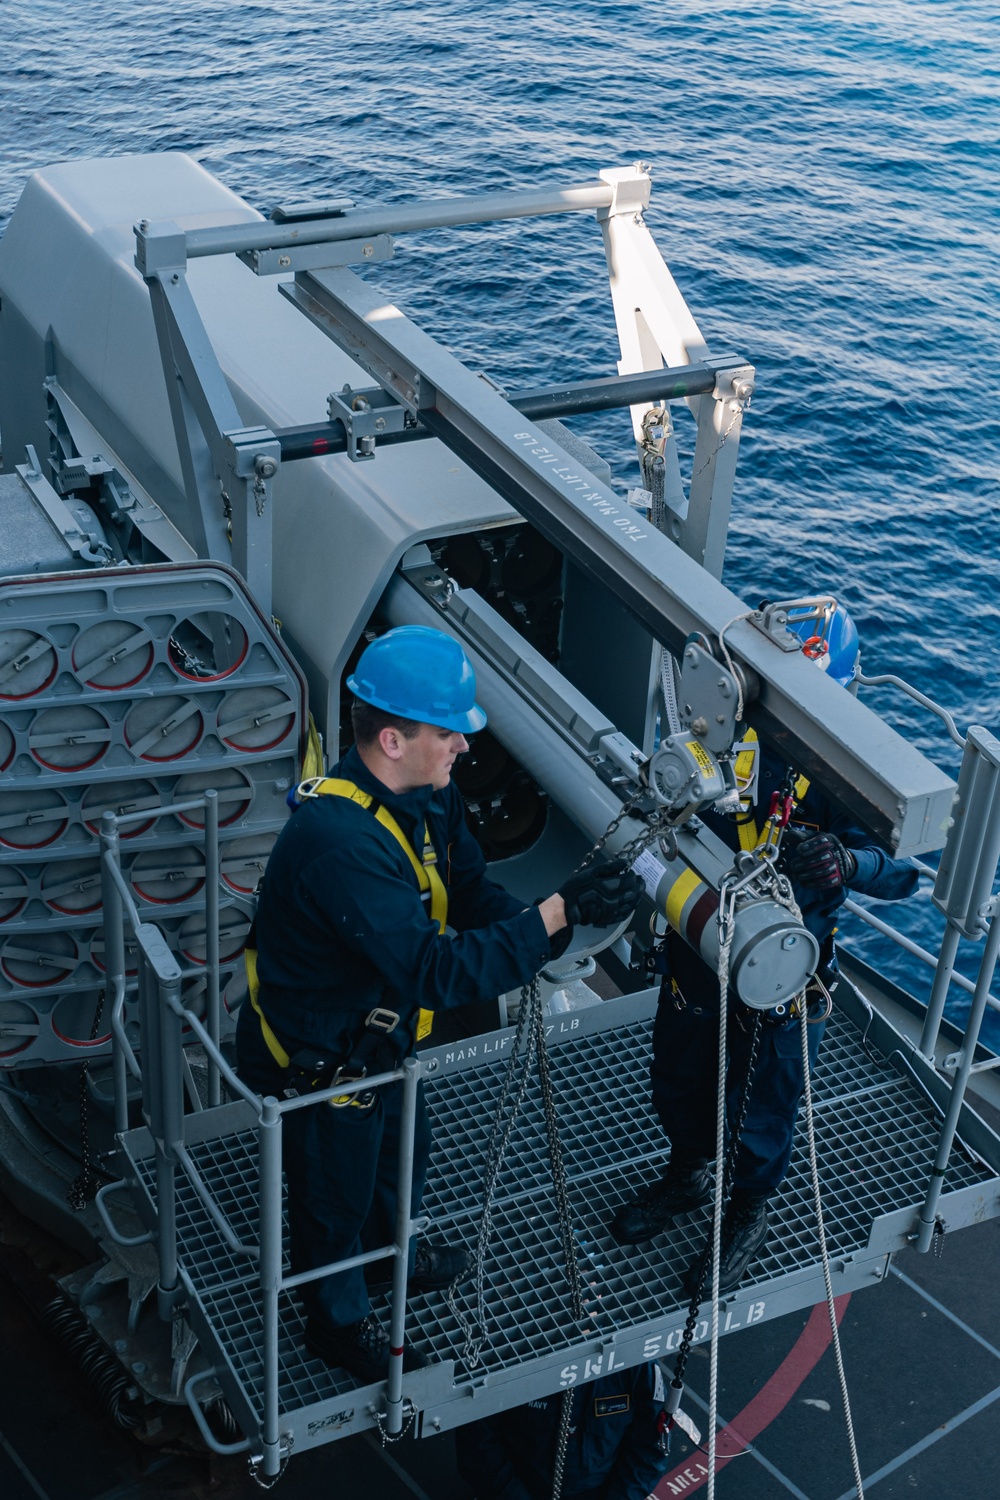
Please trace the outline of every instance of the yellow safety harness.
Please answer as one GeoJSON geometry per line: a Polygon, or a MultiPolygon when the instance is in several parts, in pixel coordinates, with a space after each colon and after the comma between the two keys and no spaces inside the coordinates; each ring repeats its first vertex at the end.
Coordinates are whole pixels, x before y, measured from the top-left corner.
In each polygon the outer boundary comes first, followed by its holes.
{"type": "MultiPolygon", "coordinates": [[[[759,754],[758,738],[754,729],[748,729],[734,763],[736,782],[741,795],[740,811],[736,816],[738,834],[741,851],[750,851],[760,846],[771,836],[770,817],[758,827],[755,814],[755,793],[757,758],[759,754]]],[[[794,782],[794,797],[797,804],[803,800],[809,788],[809,779],[800,775],[794,782]]]]}
{"type": "MultiPolygon", "coordinates": [[[[447,926],[448,898],[447,889],[437,869],[438,856],[425,821],[422,856],[418,856],[395,818],[374,796],[346,779],[315,776],[302,781],[295,794],[300,801],[324,795],[339,796],[372,810],[375,818],[394,838],[406,854],[416,876],[422,900],[429,905],[429,916],[442,934],[447,926]]],[[[283,1069],[289,1068],[290,1059],[268,1022],[259,1003],[259,984],[256,949],[248,945],[244,953],[250,1002],[260,1020],[263,1039],[275,1062],[283,1069]]],[[[422,1007],[418,1013],[415,1036],[418,1042],[425,1040],[433,1026],[433,1011],[422,1007]]],[[[377,1010],[372,1012],[372,1017],[393,1014],[377,1010]]],[[[356,1096],[351,1102],[358,1102],[361,1096],[356,1096]]]]}

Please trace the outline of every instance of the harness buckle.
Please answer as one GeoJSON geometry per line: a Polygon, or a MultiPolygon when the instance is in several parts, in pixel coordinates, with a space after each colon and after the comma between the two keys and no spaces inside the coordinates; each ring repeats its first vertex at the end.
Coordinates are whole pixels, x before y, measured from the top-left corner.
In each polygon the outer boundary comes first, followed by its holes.
{"type": "Polygon", "coordinates": [[[319,785],[328,778],[321,775],[303,780],[295,789],[295,795],[301,801],[322,795],[318,790],[319,785]]]}
{"type": "MultiPolygon", "coordinates": [[[[327,1101],[332,1108],[343,1108],[353,1106],[366,1108],[374,1101],[376,1090],[370,1089],[351,1094],[332,1097],[327,1101]]],[[[348,1064],[339,1067],[333,1075],[328,1086],[332,1088],[342,1083],[346,1084],[363,1080],[367,1075],[368,1070],[364,1068],[359,1072],[349,1074],[345,1071],[348,1064]]]]}
{"type": "Polygon", "coordinates": [[[374,1007],[365,1020],[365,1027],[379,1030],[386,1034],[391,1033],[399,1023],[400,1017],[398,1013],[382,1007],[374,1007]]]}

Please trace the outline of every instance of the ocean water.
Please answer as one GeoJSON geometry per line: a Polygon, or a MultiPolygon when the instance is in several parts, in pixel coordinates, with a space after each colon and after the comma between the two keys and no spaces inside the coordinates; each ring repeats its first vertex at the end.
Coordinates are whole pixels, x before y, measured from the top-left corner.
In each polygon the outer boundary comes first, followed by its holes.
{"type": "MultiPolygon", "coordinates": [[[[644,159],[655,174],[649,224],[712,348],[737,351],[757,366],[757,390],[744,429],[725,581],[749,599],[828,590],[842,597],[859,620],[866,672],[896,672],[948,705],[959,723],[1000,727],[998,461],[1000,177],[1000,31],[995,4],[977,0],[823,0],[740,4],[496,0],[473,15],[462,0],[398,0],[391,6],[310,1],[3,0],[0,135],[0,229],[32,169],[69,158],[176,149],[190,152],[254,205],[345,194],[360,204],[591,179],[600,168],[644,159]]],[[[383,280],[395,300],[470,363],[513,387],[613,372],[617,351],[599,234],[591,218],[575,216],[405,238],[383,280]]],[[[867,700],[952,772],[959,754],[935,719],[889,690],[874,690],[867,700]]],[[[930,970],[850,921],[844,933],[867,957],[924,997],[930,970]]],[[[637,482],[627,418],[610,413],[581,429],[612,463],[618,487],[637,482]]],[[[924,945],[936,948],[941,925],[927,895],[884,913],[924,945]]],[[[979,950],[968,944],[960,962],[973,974],[979,950]]],[[[1000,1044],[1000,1017],[990,1017],[989,1035],[1000,1044]]]]}

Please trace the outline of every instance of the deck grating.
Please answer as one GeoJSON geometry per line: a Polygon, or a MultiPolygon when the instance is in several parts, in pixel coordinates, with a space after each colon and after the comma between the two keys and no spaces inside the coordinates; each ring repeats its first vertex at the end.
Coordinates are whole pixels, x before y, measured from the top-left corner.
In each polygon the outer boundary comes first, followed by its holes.
{"type": "MultiPolygon", "coordinates": [[[[488,1340],[480,1366],[491,1373],[550,1355],[592,1335],[641,1324],[683,1305],[682,1274],[710,1232],[710,1209],[686,1216],[646,1245],[622,1249],[611,1241],[604,1228],[622,1202],[661,1170],[667,1154],[662,1133],[647,1098],[652,1021],[599,1031],[553,1048],[550,1055],[586,1298],[586,1322],[575,1328],[570,1311],[553,1208],[542,1112],[535,1085],[514,1134],[495,1205],[493,1240],[486,1268],[488,1340]]],[[[868,1052],[851,1023],[838,1014],[829,1025],[813,1087],[825,1224],[831,1256],[865,1249],[874,1218],[921,1202],[936,1145],[938,1120],[919,1090],[881,1058],[868,1052]]],[[[428,1101],[434,1125],[434,1145],[424,1202],[435,1238],[472,1247],[479,1216],[481,1163],[504,1068],[504,1060],[482,1063],[428,1082],[428,1101]]],[[[181,1261],[201,1306],[253,1408],[262,1407],[261,1328],[253,1262],[229,1250],[187,1180],[180,1178],[177,1211],[181,1261]]],[[[789,1173],[773,1211],[774,1228],[752,1278],[758,1284],[819,1263],[806,1139],[800,1125],[789,1173]]],[[[242,1241],[256,1244],[256,1136],[250,1131],[193,1145],[190,1153],[242,1241]]],[[[309,1356],[302,1346],[302,1314],[291,1295],[281,1297],[281,1410],[290,1412],[353,1390],[354,1380],[309,1356]]],[[[456,1374],[462,1374],[460,1329],[442,1294],[411,1298],[407,1336],[433,1359],[456,1359],[456,1374]]],[[[949,1170],[948,1191],[991,1179],[990,1170],[956,1152],[949,1170]]],[[[146,1193],[155,1198],[151,1158],[134,1163],[146,1193]]],[[[375,1303],[387,1320],[387,1298],[375,1303]]]]}

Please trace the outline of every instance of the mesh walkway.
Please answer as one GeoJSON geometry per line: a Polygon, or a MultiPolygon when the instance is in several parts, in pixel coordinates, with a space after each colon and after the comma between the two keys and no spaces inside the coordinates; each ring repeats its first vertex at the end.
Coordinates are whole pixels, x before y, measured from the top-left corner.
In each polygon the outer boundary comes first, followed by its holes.
{"type": "MultiPolygon", "coordinates": [[[[653,1001],[633,996],[581,1013],[578,1035],[550,1039],[552,1070],[586,1296],[586,1321],[576,1327],[570,1311],[553,1208],[541,1104],[533,1086],[500,1179],[487,1272],[487,1340],[476,1372],[464,1370],[460,1329],[442,1294],[415,1296],[408,1305],[408,1338],[436,1361],[454,1361],[455,1387],[447,1370],[438,1371],[435,1425],[447,1426],[482,1415],[487,1406],[470,1398],[470,1375],[478,1386],[502,1383],[505,1395],[486,1404],[512,1405],[554,1388],[553,1365],[615,1346],[625,1350],[619,1364],[673,1348],[685,1311],[680,1277],[710,1231],[710,1210],[686,1216],[646,1246],[618,1248],[604,1230],[617,1208],[666,1162],[665,1141],[647,1100],[653,1001]],[[664,1333],[655,1350],[640,1337],[658,1328],[664,1333]]],[[[868,1049],[856,1027],[839,1013],[830,1021],[814,1083],[814,1102],[827,1234],[831,1254],[843,1267],[856,1265],[856,1279],[836,1285],[843,1291],[880,1276],[886,1250],[873,1243],[873,1225],[900,1210],[915,1210],[922,1200],[936,1145],[939,1117],[920,1089],[891,1063],[868,1049]]],[[[440,1049],[427,1085],[435,1142],[423,1210],[432,1218],[431,1238],[473,1246],[480,1210],[480,1172],[506,1055],[497,1039],[487,1057],[482,1043],[440,1049]]],[[[192,1295],[192,1319],[204,1347],[215,1349],[222,1383],[240,1421],[250,1424],[262,1401],[261,1326],[255,1264],[229,1250],[193,1190],[182,1181],[178,1205],[181,1265],[192,1295]]],[[[819,1257],[805,1140],[801,1129],[766,1249],[729,1302],[728,1328],[744,1326],[739,1307],[753,1306],[769,1317],[816,1300],[819,1257]]],[[[373,1424],[350,1376],[332,1371],[304,1351],[299,1305],[287,1294],[281,1300],[280,1407],[297,1433],[297,1448],[373,1424]]],[[[246,1106],[232,1105],[190,1117],[192,1155],[241,1241],[256,1244],[256,1138],[246,1106]]],[[[946,1203],[979,1186],[991,1212],[998,1212],[996,1167],[956,1150],[949,1171],[946,1203]]],[[[135,1174],[150,1211],[154,1194],[149,1133],[137,1130],[125,1138],[135,1174]]],[[[375,1305],[387,1320],[387,1299],[375,1305]]]]}

